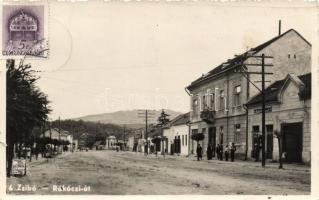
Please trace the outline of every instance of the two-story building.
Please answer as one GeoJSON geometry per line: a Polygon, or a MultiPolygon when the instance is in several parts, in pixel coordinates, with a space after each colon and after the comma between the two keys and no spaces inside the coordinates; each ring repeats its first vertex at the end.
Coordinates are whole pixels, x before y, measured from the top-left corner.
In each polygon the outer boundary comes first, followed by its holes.
{"type": "Polygon", "coordinates": [[[191,106],[190,118],[191,130],[192,134],[201,133],[205,134],[205,139],[201,141],[204,152],[210,142],[213,146],[220,144],[224,145],[234,142],[237,147],[237,155],[248,156],[249,131],[248,118],[248,111],[245,105],[250,99],[259,94],[259,90],[252,85],[253,84],[261,89],[261,75],[252,73],[256,72],[260,72],[260,67],[251,65],[261,63],[261,59],[255,57],[263,54],[274,58],[270,59],[266,59],[264,64],[272,64],[273,67],[266,67],[266,73],[271,72],[275,74],[266,76],[266,87],[272,84],[278,80],[284,79],[288,73],[292,73],[296,75],[302,75],[311,72],[311,44],[302,36],[296,31],[291,29],[279,35],[260,45],[244,53],[226,61],[191,83],[186,89],[190,96],[190,108],[191,106]],[[243,71],[248,73],[239,73],[243,71]]]}

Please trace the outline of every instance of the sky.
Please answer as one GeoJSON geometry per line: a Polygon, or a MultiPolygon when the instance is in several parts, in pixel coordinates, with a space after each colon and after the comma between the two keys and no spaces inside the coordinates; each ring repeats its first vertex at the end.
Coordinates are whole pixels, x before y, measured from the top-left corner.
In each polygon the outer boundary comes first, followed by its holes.
{"type": "Polygon", "coordinates": [[[296,30],[312,43],[317,26],[309,22],[315,21],[314,9],[311,4],[278,4],[252,3],[248,4],[236,3],[190,2],[105,2],[91,1],[79,3],[52,2],[49,6],[48,25],[48,36],[50,52],[49,58],[44,60],[27,59],[25,63],[31,63],[35,69],[42,70],[37,74],[41,77],[37,83],[41,90],[48,95],[52,112],[49,117],[54,120],[60,115],[62,119],[73,118],[86,115],[136,109],[171,109],[176,111],[185,112],[189,111],[190,103],[188,95],[184,88],[197,78],[233,56],[264,42],[278,35],[278,19],[282,20],[282,33],[292,28],[296,30]]]}

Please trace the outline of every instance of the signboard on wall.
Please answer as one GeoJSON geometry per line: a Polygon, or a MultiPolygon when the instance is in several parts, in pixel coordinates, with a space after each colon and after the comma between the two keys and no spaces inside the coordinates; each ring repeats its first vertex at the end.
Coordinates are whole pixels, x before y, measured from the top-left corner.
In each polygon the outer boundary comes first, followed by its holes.
{"type": "MultiPolygon", "coordinates": [[[[256,108],[258,109],[254,109],[254,112],[255,114],[263,112],[262,111],[262,109],[260,108],[256,108]]],[[[271,107],[266,107],[265,110],[265,112],[272,112],[272,107],[270,106],[271,107]]]]}
{"type": "Polygon", "coordinates": [[[12,175],[25,175],[26,173],[26,160],[24,159],[13,159],[12,164],[12,175]]]}

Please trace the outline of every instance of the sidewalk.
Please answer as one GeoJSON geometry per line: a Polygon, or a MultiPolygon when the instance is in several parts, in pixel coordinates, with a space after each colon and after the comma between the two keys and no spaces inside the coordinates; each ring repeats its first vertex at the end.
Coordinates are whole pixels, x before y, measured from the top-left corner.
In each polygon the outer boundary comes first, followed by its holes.
{"type": "MultiPolygon", "coordinates": [[[[235,160],[234,162],[217,160],[216,157],[212,160],[208,160],[203,157],[203,160],[198,162],[207,162],[213,164],[224,164],[237,166],[255,168],[262,168],[261,163],[261,161],[257,162],[250,160],[245,161],[243,160],[235,160]]],[[[306,172],[310,172],[311,170],[311,166],[302,164],[297,164],[293,163],[291,164],[283,163],[283,170],[302,171],[306,172]]],[[[181,155],[165,155],[165,159],[170,160],[174,160],[197,161],[197,157],[193,154],[189,156],[181,155]]],[[[131,153],[135,155],[147,157],[151,159],[164,159],[163,155],[159,154],[156,156],[155,154],[151,154],[145,155],[144,153],[140,152],[136,152],[126,151],[127,153],[131,153]]],[[[276,162],[266,161],[265,168],[279,169],[278,168],[280,163],[276,162]]]]}

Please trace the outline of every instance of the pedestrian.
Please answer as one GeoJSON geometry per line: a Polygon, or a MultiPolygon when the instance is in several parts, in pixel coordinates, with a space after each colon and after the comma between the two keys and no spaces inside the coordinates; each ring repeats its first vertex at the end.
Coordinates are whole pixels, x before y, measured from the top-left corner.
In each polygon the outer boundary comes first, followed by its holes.
{"type": "Polygon", "coordinates": [[[257,141],[254,145],[255,160],[255,162],[258,162],[259,160],[259,156],[260,152],[258,151],[260,150],[259,147],[260,149],[259,144],[257,141]]]}
{"type": "Polygon", "coordinates": [[[230,146],[226,145],[225,150],[224,154],[225,152],[225,161],[228,161],[229,155],[229,147],[230,146]]]}
{"type": "Polygon", "coordinates": [[[220,144],[217,144],[216,148],[217,160],[220,160],[220,153],[219,155],[220,148],[220,144]]]}
{"type": "Polygon", "coordinates": [[[234,162],[236,148],[237,147],[233,144],[235,143],[232,143],[230,149],[231,162],[234,162]]]}
{"type": "Polygon", "coordinates": [[[223,161],[223,146],[224,145],[220,144],[219,152],[220,156],[220,161],[223,161]]]}
{"type": "Polygon", "coordinates": [[[197,155],[197,160],[199,160],[197,161],[202,160],[202,152],[203,152],[202,148],[200,144],[198,144],[197,147],[196,151],[197,155]]]}
{"type": "Polygon", "coordinates": [[[209,144],[207,148],[207,153],[206,151],[207,156],[207,160],[212,160],[212,151],[213,149],[211,144],[209,144]]]}
{"type": "Polygon", "coordinates": [[[39,148],[39,144],[36,144],[35,149],[35,154],[36,160],[38,160],[39,148]]]}

